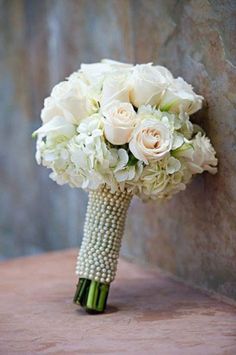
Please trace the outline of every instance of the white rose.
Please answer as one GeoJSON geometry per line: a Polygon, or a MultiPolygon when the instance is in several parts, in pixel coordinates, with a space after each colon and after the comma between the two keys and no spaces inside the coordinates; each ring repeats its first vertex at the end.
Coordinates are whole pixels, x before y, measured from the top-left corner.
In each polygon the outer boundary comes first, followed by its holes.
{"type": "Polygon", "coordinates": [[[130,150],[136,158],[148,164],[149,160],[160,160],[170,151],[172,147],[172,143],[173,139],[171,130],[164,124],[160,122],[155,119],[148,119],[137,126],[134,131],[129,145],[130,150]]]}
{"type": "Polygon", "coordinates": [[[174,113],[186,112],[190,115],[199,110],[202,106],[203,97],[194,93],[192,86],[186,83],[183,79],[179,77],[179,78],[173,80],[169,87],[166,90],[164,94],[161,99],[160,105],[160,109],[174,113]]]}
{"type": "Polygon", "coordinates": [[[152,66],[152,64],[145,64],[141,65],[138,65],[134,67],[132,75],[130,81],[131,88],[130,95],[130,99],[133,105],[137,107],[141,105],[146,104],[155,105],[159,104],[162,94],[169,84],[173,79],[172,74],[165,68],[161,66],[152,66]]]}
{"type": "Polygon", "coordinates": [[[46,135],[50,134],[54,136],[59,136],[72,137],[75,133],[75,126],[72,124],[67,122],[63,117],[57,116],[56,116],[49,122],[43,125],[33,133],[33,136],[37,135],[43,137],[48,136],[46,135]]]}
{"type": "Polygon", "coordinates": [[[201,173],[204,171],[207,171],[213,174],[217,173],[217,165],[218,161],[215,156],[216,152],[210,142],[209,138],[204,135],[200,132],[195,135],[196,136],[174,152],[174,156],[179,159],[183,158],[187,165],[189,170],[192,174],[201,173]]]}
{"type": "Polygon", "coordinates": [[[126,75],[118,73],[114,73],[107,76],[103,83],[103,87],[101,97],[101,102],[100,100],[101,107],[103,107],[109,104],[114,100],[118,100],[122,102],[129,102],[129,87],[126,75]]]}
{"type": "Polygon", "coordinates": [[[55,86],[52,91],[51,96],[55,100],[56,104],[62,111],[67,121],[75,124],[80,122],[84,118],[88,115],[87,102],[84,90],[85,88],[83,82],[81,87],[78,82],[77,85],[73,85],[71,82],[65,81],[55,86]]]}
{"type": "Polygon", "coordinates": [[[121,71],[128,70],[133,67],[132,66],[131,64],[122,63],[120,62],[107,59],[103,59],[100,63],[82,64],[81,63],[81,68],[80,73],[83,74],[84,78],[91,84],[95,83],[102,82],[107,74],[117,71],[121,71]]]}
{"type": "Polygon", "coordinates": [[[103,63],[93,63],[89,64],[81,64],[81,67],[80,72],[87,81],[88,82],[91,84],[101,82],[99,81],[103,80],[105,74],[109,72],[113,71],[113,69],[109,64],[103,63]]]}
{"type": "Polygon", "coordinates": [[[111,66],[114,69],[119,69],[123,70],[125,69],[129,69],[133,67],[133,64],[127,63],[125,63],[109,59],[103,59],[100,61],[104,64],[107,64],[111,66]]]}
{"type": "Polygon", "coordinates": [[[41,113],[41,118],[44,123],[48,122],[56,116],[60,116],[65,118],[67,122],[77,124],[83,119],[93,113],[97,108],[93,101],[87,97],[88,92],[88,88],[83,82],[78,80],[79,81],[64,81],[55,86],[51,92],[51,96],[46,99],[44,103],[44,107],[41,113]]]}
{"type": "Polygon", "coordinates": [[[47,97],[44,101],[44,106],[42,110],[41,111],[41,118],[44,124],[48,122],[57,116],[63,116],[63,112],[62,111],[56,104],[54,98],[50,97],[47,97]]]}
{"type": "Polygon", "coordinates": [[[115,145],[121,145],[129,142],[132,133],[137,123],[137,115],[133,107],[130,103],[114,102],[109,105],[103,112],[104,118],[104,126],[105,136],[107,140],[111,143],[115,145]]]}
{"type": "Polygon", "coordinates": [[[217,173],[217,167],[216,167],[218,162],[217,158],[215,156],[216,153],[213,147],[210,142],[209,138],[199,132],[194,138],[191,142],[192,142],[193,146],[193,153],[190,161],[189,164],[190,169],[193,174],[196,173],[202,173],[203,171],[207,171],[213,174],[217,173]]]}

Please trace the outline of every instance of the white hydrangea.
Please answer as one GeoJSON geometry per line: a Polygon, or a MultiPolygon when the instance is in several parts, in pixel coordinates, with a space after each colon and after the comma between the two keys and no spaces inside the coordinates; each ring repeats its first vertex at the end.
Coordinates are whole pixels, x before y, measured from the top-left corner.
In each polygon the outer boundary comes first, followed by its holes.
{"type": "Polygon", "coordinates": [[[37,144],[36,159],[39,165],[43,161],[44,166],[44,162],[49,162],[53,163],[59,155],[59,151],[64,150],[67,142],[70,138],[74,136],[76,129],[74,125],[68,122],[62,117],[57,116],[50,121],[42,126],[36,131],[34,133],[35,137],[37,134],[37,144]]]}
{"type": "MultiPolygon", "coordinates": [[[[96,189],[100,185],[106,182],[113,185],[112,179],[113,179],[111,168],[114,159],[112,153],[106,145],[101,126],[101,118],[99,115],[95,115],[83,121],[78,127],[78,134],[72,138],[68,144],[71,160],[74,165],[76,174],[84,178],[82,185],[77,187],[96,189]]],[[[77,180],[74,177],[73,181],[75,185],[77,180]]],[[[77,181],[81,182],[81,178],[77,181]]]]}
{"type": "Polygon", "coordinates": [[[143,171],[137,183],[139,190],[140,194],[144,200],[150,199],[154,199],[166,197],[170,194],[171,190],[172,180],[175,185],[177,184],[173,178],[182,168],[181,164],[179,160],[169,155],[162,160],[157,162],[153,162],[143,168],[143,171]]]}

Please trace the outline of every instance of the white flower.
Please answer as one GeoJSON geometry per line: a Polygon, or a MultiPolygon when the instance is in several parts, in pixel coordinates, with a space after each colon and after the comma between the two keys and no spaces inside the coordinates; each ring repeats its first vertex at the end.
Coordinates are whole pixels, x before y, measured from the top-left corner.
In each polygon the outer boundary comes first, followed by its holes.
{"type": "Polygon", "coordinates": [[[72,136],[73,137],[76,131],[74,125],[69,123],[62,117],[55,117],[55,118],[38,129],[34,134],[38,136],[37,143],[36,159],[39,165],[40,163],[53,171],[49,176],[59,184],[64,184],[70,182],[70,176],[67,172],[67,169],[70,163],[70,156],[68,150],[68,143],[72,136]]]}
{"type": "Polygon", "coordinates": [[[216,152],[210,142],[209,138],[204,135],[199,131],[192,140],[185,144],[174,152],[173,155],[179,159],[183,159],[185,160],[189,170],[192,174],[201,173],[204,171],[207,171],[213,174],[217,173],[217,165],[218,161],[215,156],[216,152]]]}
{"type": "Polygon", "coordinates": [[[98,83],[89,83],[84,76],[80,71],[79,71],[72,73],[68,78],[68,82],[75,87],[80,88],[81,95],[87,98],[87,105],[90,109],[91,112],[93,113],[97,112],[99,108],[98,101],[100,100],[102,85],[98,83]],[[95,108],[93,107],[88,106],[92,106],[95,105],[95,108]]]}
{"type": "Polygon", "coordinates": [[[134,131],[129,145],[130,150],[136,158],[148,164],[149,160],[160,160],[171,150],[173,138],[170,129],[164,124],[155,119],[148,119],[137,126],[134,131]]]}
{"type": "Polygon", "coordinates": [[[153,197],[158,198],[159,194],[164,190],[167,185],[169,181],[169,176],[166,171],[162,169],[160,165],[156,162],[155,163],[151,163],[151,164],[144,167],[143,172],[140,178],[141,184],[140,189],[141,187],[141,194],[144,194],[146,197],[153,198],[153,197]]]}
{"type": "Polygon", "coordinates": [[[128,163],[129,161],[129,157],[127,152],[125,149],[121,148],[122,149],[112,149],[112,151],[114,159],[112,168],[116,181],[121,185],[119,185],[121,189],[123,189],[125,183],[133,181],[137,181],[137,180],[141,174],[142,170],[142,163],[138,162],[132,165],[128,163]]]}
{"type": "Polygon", "coordinates": [[[86,119],[79,125],[78,130],[79,134],[74,137],[69,143],[69,151],[71,155],[71,161],[74,163],[78,176],[84,176],[81,187],[95,189],[99,186],[104,183],[112,184],[112,171],[111,166],[114,160],[112,153],[108,148],[105,143],[102,130],[100,126],[101,119],[98,114],[86,119]]]}
{"type": "Polygon", "coordinates": [[[47,123],[43,125],[37,130],[33,133],[34,136],[37,135],[41,137],[44,137],[49,135],[58,136],[72,137],[75,132],[75,126],[72,124],[66,121],[63,117],[57,116],[47,123]]]}
{"type": "Polygon", "coordinates": [[[131,90],[130,91],[130,99],[133,105],[137,107],[144,104],[148,104],[155,105],[159,104],[159,103],[164,91],[172,80],[173,79],[172,75],[166,68],[159,66],[152,66],[152,64],[144,64],[142,65],[137,65],[134,67],[132,75],[130,79],[131,90]]]}
{"type": "Polygon", "coordinates": [[[171,84],[167,88],[164,94],[161,99],[160,104],[160,109],[166,111],[177,113],[184,112],[188,113],[189,115],[199,110],[202,106],[203,97],[194,93],[192,86],[186,83],[183,79],[179,77],[179,78],[173,80],[171,84]]]}
{"type": "Polygon", "coordinates": [[[144,200],[152,199],[155,200],[159,199],[161,200],[170,198],[175,193],[184,189],[186,184],[189,180],[191,178],[191,174],[188,174],[188,170],[186,170],[186,166],[181,164],[179,161],[171,156],[168,156],[163,159],[157,162],[152,162],[148,165],[144,167],[143,171],[138,181],[135,183],[136,187],[135,193],[140,196],[144,200]]]}
{"type": "Polygon", "coordinates": [[[59,116],[63,116],[63,113],[61,109],[56,105],[55,100],[51,97],[47,97],[44,101],[44,106],[42,110],[41,111],[41,118],[44,124],[45,123],[46,123],[53,119],[54,117],[59,116]]]}
{"type": "Polygon", "coordinates": [[[165,188],[162,192],[163,193],[159,194],[158,198],[162,200],[169,199],[175,194],[181,191],[185,190],[186,186],[186,182],[187,184],[189,182],[191,178],[191,174],[185,174],[186,170],[183,169],[183,170],[178,171],[171,175],[169,180],[168,183],[165,188]],[[187,178],[188,176],[188,180],[187,178]]]}
{"type": "Polygon", "coordinates": [[[105,74],[106,74],[113,71],[113,69],[109,64],[103,63],[92,63],[90,64],[81,64],[81,67],[80,72],[88,83],[92,84],[95,83],[101,83],[104,78],[105,74]]]}
{"type": "Polygon", "coordinates": [[[133,108],[133,106],[129,103],[117,102],[113,102],[107,108],[103,110],[104,120],[104,130],[106,139],[111,143],[115,145],[122,145],[129,142],[132,133],[134,128],[137,123],[137,115],[133,108]]]}
{"type": "Polygon", "coordinates": [[[199,132],[194,138],[192,141],[193,147],[193,153],[190,161],[189,162],[189,166],[190,170],[193,174],[198,173],[202,173],[203,171],[207,171],[213,174],[217,173],[217,165],[218,161],[216,157],[215,156],[216,153],[213,147],[210,142],[209,138],[199,132]]]}
{"type": "Polygon", "coordinates": [[[75,126],[68,122],[62,117],[57,116],[47,123],[43,125],[37,130],[33,134],[33,136],[37,136],[36,153],[36,160],[40,165],[42,156],[42,151],[45,147],[45,143],[43,142],[43,138],[46,137],[46,141],[50,147],[51,156],[50,160],[52,161],[54,156],[52,150],[56,150],[59,145],[65,141],[69,140],[75,133],[75,126]]]}
{"type": "Polygon", "coordinates": [[[170,156],[167,161],[166,166],[166,170],[167,174],[171,175],[180,170],[181,166],[181,165],[180,161],[172,156],[170,156]]]}
{"type": "Polygon", "coordinates": [[[128,180],[132,180],[135,176],[135,168],[133,169],[129,169],[132,168],[128,166],[129,157],[127,151],[124,149],[122,148],[118,150],[115,149],[114,152],[116,156],[116,160],[115,165],[113,169],[114,175],[117,181],[118,182],[122,182],[128,180]]]}
{"type": "Polygon", "coordinates": [[[103,59],[101,62],[97,63],[85,64],[81,64],[81,68],[80,73],[82,73],[83,77],[90,83],[102,83],[106,75],[118,71],[123,71],[123,72],[131,69],[133,65],[120,62],[107,59],[103,59]]]}
{"type": "Polygon", "coordinates": [[[191,139],[194,131],[194,127],[189,118],[189,115],[187,113],[183,112],[182,111],[179,115],[180,125],[179,133],[180,131],[184,136],[185,138],[190,139],[191,139]]]}
{"type": "Polygon", "coordinates": [[[154,118],[158,120],[168,126],[172,133],[174,137],[173,138],[174,142],[173,143],[172,149],[176,149],[184,143],[184,138],[190,139],[194,131],[193,124],[190,122],[189,117],[186,113],[180,113],[179,115],[171,113],[165,111],[163,112],[150,105],[142,105],[138,110],[138,118],[142,121],[147,119],[154,118]]]}
{"type": "Polygon", "coordinates": [[[113,101],[117,100],[123,102],[129,102],[129,87],[126,75],[117,73],[113,73],[115,74],[111,74],[104,79],[100,103],[102,108],[109,104],[113,101]]]}
{"type": "Polygon", "coordinates": [[[77,124],[84,118],[97,111],[98,109],[95,99],[91,99],[89,91],[90,88],[81,80],[75,81],[73,77],[71,81],[64,81],[56,85],[51,92],[51,96],[46,99],[44,103],[44,107],[41,113],[42,122],[47,123],[56,116],[61,116],[65,118],[69,123],[77,124]]]}
{"type": "Polygon", "coordinates": [[[59,184],[67,184],[72,187],[81,187],[85,189],[97,189],[101,186],[106,185],[114,192],[118,190],[126,190],[144,199],[166,199],[185,188],[186,184],[190,181],[193,174],[202,172],[206,170],[215,174],[217,170],[217,159],[213,148],[209,140],[201,129],[190,122],[189,115],[197,111],[202,105],[202,96],[195,94],[191,86],[186,83],[182,78],[174,79],[171,73],[164,67],[147,64],[135,66],[128,64],[105,59],[99,63],[82,64],[81,69],[71,74],[67,80],[60,83],[53,88],[50,97],[46,97],[41,115],[43,124],[33,135],[37,136],[36,160],[51,170],[50,177],[59,184]]]}
{"type": "Polygon", "coordinates": [[[113,69],[120,70],[124,70],[133,68],[133,64],[127,63],[125,63],[109,59],[102,59],[101,62],[105,64],[107,64],[113,68],[113,69]]]}

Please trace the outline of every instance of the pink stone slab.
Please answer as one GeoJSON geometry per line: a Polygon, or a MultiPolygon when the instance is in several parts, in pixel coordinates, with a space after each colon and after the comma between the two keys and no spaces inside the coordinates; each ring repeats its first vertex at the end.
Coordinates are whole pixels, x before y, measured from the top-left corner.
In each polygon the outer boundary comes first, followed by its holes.
{"type": "Polygon", "coordinates": [[[71,302],[75,289],[76,279],[74,269],[77,251],[73,250],[62,252],[50,253],[39,256],[18,259],[0,263],[0,354],[113,354],[134,354],[187,355],[236,354],[236,309],[232,306],[219,301],[203,293],[174,280],[158,271],[154,271],[142,268],[127,261],[121,260],[116,281],[112,284],[107,313],[100,315],[89,315],[71,302]]]}

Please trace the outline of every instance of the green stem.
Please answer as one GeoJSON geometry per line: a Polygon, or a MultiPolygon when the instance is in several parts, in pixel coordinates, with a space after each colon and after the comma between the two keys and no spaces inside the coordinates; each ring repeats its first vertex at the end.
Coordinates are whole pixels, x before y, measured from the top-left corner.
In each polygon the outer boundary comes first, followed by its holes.
{"type": "Polygon", "coordinates": [[[83,278],[80,278],[79,280],[74,298],[74,303],[79,304],[89,313],[100,313],[104,312],[109,291],[109,285],[96,281],[83,278]]]}
{"type": "Polygon", "coordinates": [[[98,300],[97,310],[100,312],[102,312],[104,308],[104,305],[106,305],[106,303],[109,291],[109,285],[101,285],[100,288],[100,296],[98,300]]]}
{"type": "Polygon", "coordinates": [[[96,302],[96,300],[95,296],[97,287],[97,283],[96,281],[92,281],[90,286],[88,295],[86,307],[92,309],[96,307],[95,300],[96,302]]]}
{"type": "Polygon", "coordinates": [[[79,295],[79,300],[80,304],[82,307],[86,306],[87,299],[89,291],[89,286],[90,288],[91,281],[87,279],[83,279],[83,283],[80,290],[79,295]]]}
{"type": "Polygon", "coordinates": [[[80,298],[80,296],[81,288],[84,282],[84,279],[79,279],[79,282],[78,282],[76,290],[73,301],[74,303],[78,303],[78,302],[80,298]]]}

